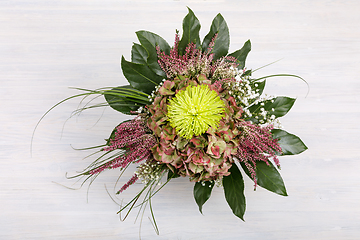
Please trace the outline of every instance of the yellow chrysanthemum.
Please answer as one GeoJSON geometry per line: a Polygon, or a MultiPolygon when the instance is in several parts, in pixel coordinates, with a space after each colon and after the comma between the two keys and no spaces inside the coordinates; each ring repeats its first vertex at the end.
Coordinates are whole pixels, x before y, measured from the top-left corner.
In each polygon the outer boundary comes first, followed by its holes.
{"type": "Polygon", "coordinates": [[[212,90],[211,91],[207,85],[200,85],[196,86],[189,86],[184,90],[179,91],[174,98],[169,100],[170,104],[168,106],[168,116],[171,126],[176,129],[177,133],[184,138],[189,139],[196,134],[196,136],[204,133],[211,127],[216,128],[220,120],[223,116],[225,105],[218,95],[216,91],[212,90]]]}

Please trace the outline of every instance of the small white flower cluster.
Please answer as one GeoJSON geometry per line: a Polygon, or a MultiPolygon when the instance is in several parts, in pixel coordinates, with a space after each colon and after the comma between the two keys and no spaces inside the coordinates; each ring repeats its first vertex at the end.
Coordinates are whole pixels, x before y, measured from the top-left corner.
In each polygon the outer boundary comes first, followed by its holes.
{"type": "Polygon", "coordinates": [[[135,112],[139,113],[139,114],[143,112],[144,109],[141,105],[135,112]]]}
{"type": "MultiPolygon", "coordinates": [[[[210,183],[209,188],[213,186],[220,187],[222,187],[223,186],[222,182],[222,178],[217,178],[219,179],[211,180],[207,181],[210,183]]],[[[205,183],[206,182],[202,181],[200,182],[203,187],[205,187],[205,183]]]]}
{"type": "Polygon", "coordinates": [[[158,92],[160,88],[166,80],[167,79],[163,79],[162,82],[158,83],[160,84],[154,87],[156,88],[151,92],[152,93],[148,95],[148,98],[150,102],[153,102],[155,98],[158,94],[158,92]]]}
{"type": "Polygon", "coordinates": [[[251,87],[249,78],[246,76],[242,76],[245,71],[245,69],[241,70],[239,70],[235,68],[231,68],[231,69],[234,73],[235,77],[231,80],[233,81],[227,81],[224,85],[224,89],[228,89],[228,93],[235,98],[235,100],[239,105],[245,109],[250,106],[250,104],[255,101],[254,100],[260,96],[259,91],[259,89],[253,90],[251,87]]]}
{"type": "Polygon", "coordinates": [[[146,184],[151,181],[157,181],[161,179],[162,175],[163,169],[160,163],[161,162],[152,161],[148,161],[143,163],[137,167],[137,171],[135,173],[142,182],[142,183],[146,184]]]}
{"type": "MultiPolygon", "coordinates": [[[[259,113],[253,117],[259,121],[260,125],[266,126],[267,125],[272,125],[276,128],[282,128],[282,126],[280,122],[273,113],[274,113],[275,109],[273,107],[270,111],[266,111],[264,107],[261,107],[259,113]]],[[[270,100],[272,104],[274,101],[274,96],[269,96],[271,95],[263,94],[265,95],[255,101],[254,104],[259,104],[260,102],[260,106],[265,106],[264,101],[270,100]]],[[[248,109],[247,108],[244,112],[248,111],[248,109]]],[[[253,116],[248,116],[251,117],[253,116]]]]}
{"type": "Polygon", "coordinates": [[[272,125],[277,128],[281,128],[282,127],[280,122],[273,113],[276,109],[271,109],[270,111],[266,111],[265,108],[261,107],[259,112],[254,114],[250,112],[249,107],[253,105],[260,104],[261,106],[265,106],[264,101],[269,100],[273,103],[274,96],[270,96],[266,94],[260,97],[260,95],[258,87],[258,83],[254,83],[255,89],[252,88],[250,84],[250,80],[248,76],[242,76],[246,69],[240,70],[235,68],[231,68],[235,76],[232,81],[227,81],[223,87],[228,90],[228,93],[235,98],[236,103],[244,109],[243,118],[252,118],[257,120],[260,125],[272,125]]]}

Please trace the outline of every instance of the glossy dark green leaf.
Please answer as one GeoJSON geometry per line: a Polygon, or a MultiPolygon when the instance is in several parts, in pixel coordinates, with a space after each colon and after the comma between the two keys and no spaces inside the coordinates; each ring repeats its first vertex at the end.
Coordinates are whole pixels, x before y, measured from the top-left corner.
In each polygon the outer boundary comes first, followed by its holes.
{"type": "Polygon", "coordinates": [[[129,99],[122,97],[116,97],[109,95],[105,95],[105,98],[108,103],[109,103],[110,107],[114,109],[115,110],[128,115],[135,115],[134,111],[138,110],[139,107],[141,107],[134,102],[129,101],[129,99]]]}
{"type": "MultiPolygon", "coordinates": [[[[270,191],[283,196],[287,196],[285,185],[282,178],[280,174],[274,165],[269,161],[269,165],[268,165],[263,161],[257,161],[256,164],[256,170],[255,168],[257,184],[262,187],[270,191]]],[[[253,180],[249,171],[243,162],[240,162],[241,165],[246,174],[253,180]]]]}
{"type": "Polygon", "coordinates": [[[167,180],[174,178],[177,178],[181,176],[176,172],[176,169],[175,172],[174,172],[170,170],[168,171],[167,180]]]}
{"type": "Polygon", "coordinates": [[[261,186],[268,190],[280,195],[287,196],[285,185],[281,176],[274,165],[269,161],[269,165],[262,161],[260,161],[256,163],[256,167],[257,183],[261,186]]]}
{"type": "Polygon", "coordinates": [[[121,67],[124,75],[132,87],[141,91],[145,93],[150,94],[158,84],[162,81],[163,77],[156,75],[147,65],[129,62],[124,59],[124,57],[122,57],[121,62],[121,67]]]}
{"type": "Polygon", "coordinates": [[[139,107],[142,106],[149,104],[144,94],[138,94],[135,92],[139,91],[134,89],[131,86],[127,85],[125,86],[116,87],[104,94],[105,99],[110,106],[111,107],[115,110],[123,113],[128,115],[132,115],[136,114],[131,112],[138,110],[139,107]]]}
{"type": "Polygon", "coordinates": [[[306,145],[302,142],[300,138],[283,130],[279,129],[274,129],[270,132],[272,132],[273,139],[274,138],[278,139],[278,142],[283,152],[282,155],[295,155],[300,153],[308,149],[306,145]]]}
{"type": "Polygon", "coordinates": [[[215,35],[216,34],[218,34],[215,43],[213,50],[214,56],[214,60],[227,55],[230,43],[230,41],[229,30],[226,22],[221,14],[218,14],[214,19],[210,28],[209,32],[205,37],[202,44],[202,50],[206,52],[209,45],[209,44],[215,35]]]}
{"type": "Polygon", "coordinates": [[[266,82],[266,80],[262,80],[264,81],[254,82],[250,83],[252,90],[253,88],[256,92],[257,93],[261,95],[263,92],[266,82]],[[257,91],[258,90],[260,91],[257,91]]]}
{"type": "Polygon", "coordinates": [[[274,99],[270,100],[266,103],[265,104],[265,110],[269,111],[270,113],[271,114],[276,116],[277,117],[281,117],[285,115],[292,107],[296,99],[288,97],[277,97],[274,99]]]}
{"type": "Polygon", "coordinates": [[[190,42],[195,43],[197,47],[200,45],[200,40],[199,33],[201,26],[199,21],[193,12],[189,7],[188,9],[188,13],[183,20],[183,34],[181,39],[179,43],[178,50],[180,55],[184,55],[185,49],[190,42]]]}
{"type": "MultiPolygon", "coordinates": [[[[136,34],[139,39],[140,43],[143,44],[142,40],[143,41],[145,38],[154,48],[157,46],[159,46],[162,51],[166,53],[165,54],[169,55],[171,47],[170,46],[162,37],[154,33],[148,31],[142,30],[141,31],[137,31],[136,34]]],[[[148,43],[144,42],[144,47],[147,48],[145,45],[148,43]]]]}
{"type": "Polygon", "coordinates": [[[251,43],[250,40],[246,41],[242,48],[228,55],[234,57],[238,60],[239,65],[238,67],[239,69],[243,69],[245,66],[245,62],[248,54],[251,50],[251,43]]]}
{"type": "MultiPolygon", "coordinates": [[[[266,117],[269,117],[274,114],[275,118],[276,118],[284,116],[291,108],[293,105],[296,99],[288,97],[277,97],[269,100],[262,101],[250,107],[249,110],[253,115],[255,115],[261,111],[261,108],[268,112],[266,117]]],[[[262,119],[261,115],[258,119],[253,118],[249,119],[255,123],[257,123],[262,119]]]]}
{"type": "Polygon", "coordinates": [[[215,183],[212,181],[207,181],[203,182],[196,182],[194,186],[194,190],[193,192],[195,200],[199,208],[199,210],[202,214],[202,207],[205,202],[210,198],[211,194],[213,188],[215,183]]]}
{"type": "Polygon", "coordinates": [[[158,59],[157,55],[156,46],[159,46],[161,50],[165,52],[165,53],[169,53],[170,51],[170,47],[166,41],[161,37],[156,34],[146,31],[137,31],[136,34],[143,48],[146,49],[147,53],[148,53],[147,64],[152,71],[158,75],[163,77],[167,77],[165,73],[161,68],[158,63],[158,59]]]}
{"type": "Polygon", "coordinates": [[[223,179],[223,184],[226,201],[227,201],[234,214],[235,215],[244,221],[243,217],[245,212],[246,207],[246,203],[244,193],[244,183],[243,178],[238,168],[235,163],[234,163],[230,169],[229,168],[230,175],[228,176],[224,176],[223,179]]]}
{"type": "Polygon", "coordinates": [[[148,53],[146,49],[142,46],[138,44],[134,43],[132,47],[131,56],[131,61],[135,63],[144,64],[144,65],[147,64],[148,53]]]}

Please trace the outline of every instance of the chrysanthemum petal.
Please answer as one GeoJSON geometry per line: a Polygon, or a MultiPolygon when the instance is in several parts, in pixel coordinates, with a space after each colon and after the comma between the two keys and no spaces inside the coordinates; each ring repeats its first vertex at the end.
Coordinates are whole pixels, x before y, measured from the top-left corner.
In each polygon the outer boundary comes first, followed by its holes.
{"type": "Polygon", "coordinates": [[[223,115],[225,105],[218,95],[216,91],[210,89],[208,85],[202,84],[204,85],[189,86],[184,90],[179,91],[174,98],[169,100],[170,104],[168,106],[168,115],[171,126],[175,128],[178,134],[183,137],[189,139],[193,136],[197,136],[203,134],[211,127],[216,128],[223,115]]]}

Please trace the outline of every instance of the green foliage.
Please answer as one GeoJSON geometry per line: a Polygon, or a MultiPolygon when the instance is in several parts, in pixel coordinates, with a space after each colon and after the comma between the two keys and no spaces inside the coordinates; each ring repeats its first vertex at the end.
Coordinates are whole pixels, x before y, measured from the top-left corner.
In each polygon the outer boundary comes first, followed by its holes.
{"type": "Polygon", "coordinates": [[[137,90],[128,85],[127,85],[125,86],[116,87],[108,91],[105,91],[104,96],[106,100],[110,107],[111,107],[115,110],[121,112],[125,114],[130,115],[137,114],[132,112],[138,110],[139,107],[142,106],[149,104],[149,102],[147,98],[147,94],[140,92],[137,90]]]}
{"type": "Polygon", "coordinates": [[[151,44],[151,46],[155,48],[157,46],[159,46],[162,51],[166,53],[164,54],[169,54],[171,49],[168,43],[160,36],[154,33],[148,31],[140,30],[142,31],[137,31],[136,34],[140,42],[146,49],[150,49],[150,46],[147,45],[150,44],[151,44]]]}
{"type": "Polygon", "coordinates": [[[237,59],[239,64],[238,69],[243,69],[245,66],[245,62],[248,54],[251,50],[251,44],[250,40],[249,40],[245,42],[244,46],[240,49],[228,55],[234,57],[237,59]]]}
{"type": "MultiPolygon", "coordinates": [[[[161,51],[165,52],[166,54],[170,54],[170,46],[163,38],[158,35],[148,31],[139,31],[135,33],[137,34],[138,39],[141,44],[134,43],[132,47],[131,56],[131,62],[127,61],[122,56],[121,62],[121,66],[123,73],[125,77],[133,88],[141,91],[145,93],[150,94],[155,88],[166,76],[165,72],[161,68],[158,63],[156,47],[159,46],[161,51]]],[[[120,103],[124,106],[119,106],[119,100],[117,105],[118,105],[117,109],[112,106],[116,110],[124,108],[125,112],[134,108],[131,102],[129,106],[124,105],[127,102],[120,103]]],[[[122,112],[123,110],[118,110],[122,112]]],[[[124,99],[117,99],[122,100],[124,99]]]]}
{"type": "Polygon", "coordinates": [[[273,139],[274,138],[278,139],[278,142],[281,148],[283,153],[280,155],[295,155],[300,153],[308,149],[306,145],[304,144],[300,138],[283,130],[279,129],[274,129],[270,132],[272,132],[273,139]]]}
{"type": "Polygon", "coordinates": [[[200,40],[199,33],[201,26],[199,21],[193,12],[189,7],[188,9],[188,13],[183,20],[183,34],[181,39],[179,43],[178,50],[180,55],[183,55],[188,44],[192,42],[196,44],[197,48],[200,44],[200,40]]]}
{"type": "Polygon", "coordinates": [[[131,56],[131,60],[132,62],[146,65],[147,63],[148,56],[149,56],[147,51],[143,46],[136,43],[134,43],[132,47],[131,56]]]}
{"type": "Polygon", "coordinates": [[[158,84],[162,81],[163,77],[160,76],[154,73],[147,65],[130,62],[126,61],[124,57],[122,57],[121,62],[121,67],[124,75],[132,87],[145,93],[150,94],[158,84]]]}
{"type": "MultiPolygon", "coordinates": [[[[48,112],[60,104],[73,98],[80,97],[86,98],[91,95],[101,95],[105,97],[106,103],[80,108],[75,113],[79,113],[86,109],[97,107],[109,106],[115,110],[125,114],[136,115],[136,111],[141,107],[150,104],[148,96],[167,76],[158,64],[157,45],[166,55],[170,54],[170,46],[163,38],[156,34],[144,30],[136,32],[140,44],[134,43],[131,52],[131,62],[121,58],[121,67],[124,75],[130,85],[115,87],[109,90],[99,89],[95,90],[77,89],[87,92],[67,98],[56,104],[43,115],[35,127],[31,142],[33,141],[35,129],[48,112]]],[[[178,48],[179,54],[183,55],[189,43],[193,43],[204,52],[208,49],[211,40],[217,35],[213,49],[214,61],[228,54],[230,39],[228,26],[222,15],[218,14],[213,20],[209,31],[201,44],[199,34],[201,26],[199,21],[192,10],[188,8],[188,13],[183,20],[183,33],[178,48]]],[[[242,175],[237,165],[234,162],[229,170],[230,175],[222,177],[225,199],[235,215],[244,221],[246,202],[244,192],[244,183],[242,175]]],[[[131,201],[120,207],[119,213],[123,211],[127,211],[126,217],[133,208],[140,208],[139,212],[149,203],[154,229],[158,231],[151,204],[151,198],[171,180],[180,176],[177,169],[163,163],[161,171],[163,176],[167,171],[167,182],[160,185],[161,178],[157,180],[151,180],[145,184],[143,188],[131,201]]],[[[285,185],[276,167],[269,160],[269,164],[262,161],[257,161],[255,170],[257,184],[270,191],[283,196],[287,196],[285,185]]],[[[128,149],[124,148],[113,151],[103,151],[103,147],[109,144],[116,131],[115,127],[105,145],[93,147],[86,149],[101,148],[97,153],[103,153],[80,173],[69,178],[85,177],[85,181],[91,180],[90,185],[99,173],[91,172],[101,167],[105,167],[112,161],[127,154],[128,149]]],[[[268,112],[268,116],[274,115],[276,118],[284,116],[293,106],[295,99],[287,97],[277,97],[269,100],[265,100],[250,106],[249,111],[259,119],[252,117],[244,120],[259,123],[261,108],[268,112]]],[[[272,137],[277,139],[282,151],[282,155],[291,155],[298,154],[308,149],[300,138],[283,130],[273,128],[272,137]]],[[[195,182],[193,193],[201,214],[203,206],[210,197],[215,181],[195,182]]],[[[286,74],[277,74],[249,80],[251,88],[261,95],[265,86],[266,78],[283,76],[299,78],[307,84],[305,80],[296,75],[286,74]]],[[[242,48],[228,55],[237,59],[239,69],[244,69],[247,56],[251,49],[251,43],[248,39],[242,48]]],[[[244,163],[240,161],[240,164],[247,175],[251,178],[251,174],[244,163]]],[[[242,76],[250,76],[255,71],[247,70],[242,76]]],[[[121,174],[127,169],[121,169],[121,174]]],[[[250,104],[254,103],[254,98],[250,104]]]]}
{"type": "Polygon", "coordinates": [[[206,181],[204,182],[196,182],[194,186],[194,190],[193,192],[195,200],[199,208],[199,210],[202,214],[202,207],[205,202],[209,199],[213,188],[215,183],[214,181],[206,181]]]}
{"type": "Polygon", "coordinates": [[[223,184],[225,196],[227,202],[230,207],[235,215],[244,221],[243,215],[244,215],[246,207],[246,203],[244,193],[244,183],[243,178],[236,164],[234,162],[232,166],[229,170],[230,174],[231,175],[225,176],[223,178],[223,184]]]}
{"type": "Polygon", "coordinates": [[[209,44],[215,35],[216,34],[218,34],[215,43],[213,50],[214,56],[214,60],[220,59],[219,58],[227,55],[230,43],[230,41],[229,30],[226,22],[221,14],[219,13],[213,20],[211,27],[209,32],[205,37],[202,44],[202,51],[206,51],[209,45],[209,44]]]}
{"type": "MultiPolygon", "coordinates": [[[[262,101],[249,107],[249,111],[254,115],[258,115],[260,112],[262,107],[265,111],[269,112],[268,113],[268,117],[269,117],[274,114],[275,118],[276,118],[284,116],[291,108],[296,100],[294,98],[286,97],[278,97],[271,99],[263,101],[262,101]]],[[[247,119],[252,121],[255,123],[259,123],[259,122],[262,118],[260,115],[258,119],[254,117],[247,119]]]]}
{"type": "Polygon", "coordinates": [[[170,47],[168,43],[161,37],[153,33],[146,31],[137,31],[136,34],[141,44],[141,45],[147,52],[148,57],[146,62],[149,68],[156,74],[164,78],[166,76],[165,72],[161,69],[158,63],[157,53],[156,48],[156,46],[159,46],[161,50],[168,54],[170,51],[170,47]]]}
{"type": "MultiPolygon", "coordinates": [[[[251,90],[252,88],[255,92],[259,94],[259,96],[263,93],[266,83],[266,80],[262,80],[264,81],[254,82],[250,82],[251,90]]],[[[255,102],[259,97],[253,99],[251,99],[249,100],[249,104],[251,104],[255,102]]]]}
{"type": "Polygon", "coordinates": [[[250,84],[251,88],[255,90],[255,92],[257,88],[260,91],[257,91],[257,92],[260,96],[263,92],[264,88],[266,84],[266,80],[262,80],[264,81],[255,82],[251,82],[250,84]]]}
{"type": "MultiPolygon", "coordinates": [[[[280,174],[274,165],[269,161],[269,165],[268,165],[263,161],[257,161],[256,164],[256,170],[255,168],[257,184],[262,187],[270,191],[283,196],[287,196],[287,194],[285,186],[282,178],[280,174]]],[[[253,180],[251,176],[251,174],[243,162],[240,162],[241,165],[246,174],[253,180]]]]}
{"type": "Polygon", "coordinates": [[[177,173],[176,169],[175,168],[174,172],[170,170],[168,172],[167,179],[169,180],[173,178],[177,178],[181,176],[177,173]]]}

